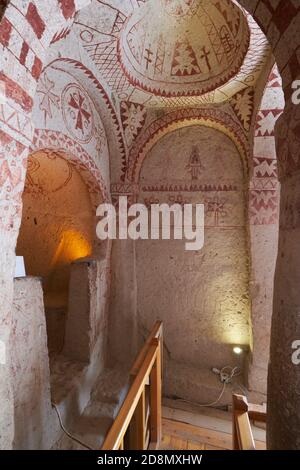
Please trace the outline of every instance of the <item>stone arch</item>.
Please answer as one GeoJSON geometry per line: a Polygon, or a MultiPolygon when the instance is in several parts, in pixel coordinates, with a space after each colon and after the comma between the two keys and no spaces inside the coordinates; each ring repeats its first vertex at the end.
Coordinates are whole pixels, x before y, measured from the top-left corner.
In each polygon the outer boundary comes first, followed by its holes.
{"type": "Polygon", "coordinates": [[[300,62],[298,53],[300,46],[300,41],[296,42],[295,37],[294,28],[299,20],[300,10],[300,5],[298,5],[292,0],[273,2],[269,0],[258,0],[253,2],[252,0],[235,0],[251,14],[266,36],[270,44],[283,81],[283,87],[287,99],[291,94],[291,83],[299,77],[300,62]]]}
{"type": "Polygon", "coordinates": [[[118,158],[114,159],[110,159],[110,172],[112,176],[115,172],[120,172],[119,168],[115,168],[114,166],[118,162],[126,163],[126,149],[119,119],[111,99],[104,86],[89,68],[81,62],[67,57],[62,57],[56,59],[51,62],[43,69],[43,73],[52,67],[64,73],[68,74],[81,84],[87,90],[90,97],[93,101],[94,106],[100,117],[105,129],[107,137],[109,136],[108,142],[109,152],[110,155],[118,155],[118,158]]]}
{"type": "MultiPolygon", "coordinates": [[[[6,105],[0,105],[4,132],[0,134],[1,151],[0,156],[0,169],[1,175],[4,167],[9,149],[5,148],[9,134],[9,143],[19,142],[13,157],[16,164],[9,172],[12,182],[17,184],[9,194],[5,210],[15,207],[19,209],[19,197],[22,190],[23,172],[20,179],[20,171],[26,158],[26,150],[31,142],[32,130],[30,118],[33,97],[35,93],[36,79],[40,72],[44,58],[44,53],[55,34],[61,32],[68,24],[77,9],[88,4],[88,0],[76,0],[72,2],[65,0],[46,3],[42,0],[37,0],[29,3],[31,11],[40,13],[43,7],[47,7],[47,16],[43,19],[47,27],[42,35],[40,28],[35,28],[29,20],[27,26],[34,40],[32,46],[35,51],[42,44],[43,55],[35,57],[34,64],[28,74],[26,68],[13,58],[10,52],[11,29],[19,13],[14,9],[16,4],[28,5],[23,2],[12,1],[8,7],[12,16],[4,15],[0,28],[1,44],[9,50],[4,59],[0,58],[1,78],[4,82],[8,99],[6,105]],[[14,79],[15,70],[19,70],[19,85],[14,79]]],[[[246,8],[254,17],[268,37],[283,79],[286,98],[291,96],[291,82],[299,77],[299,44],[295,42],[294,26],[299,16],[300,7],[292,0],[273,2],[269,0],[239,0],[240,4],[246,8]]],[[[278,120],[277,129],[278,152],[282,181],[286,183],[286,195],[283,199],[282,215],[288,217],[291,231],[298,227],[299,201],[298,195],[288,191],[288,177],[298,172],[300,165],[298,153],[298,112],[290,101],[287,105],[287,112],[278,120]],[[291,144],[286,144],[287,130],[291,140],[291,144]]],[[[271,384],[277,404],[285,404],[286,409],[281,412],[271,405],[270,410],[277,417],[271,427],[281,431],[281,435],[273,443],[273,447],[295,447],[300,445],[295,438],[295,431],[300,418],[293,418],[292,424],[283,416],[285,410],[287,416],[296,409],[292,396],[282,397],[278,389],[278,376],[290,383],[292,392],[297,386],[296,374],[290,368],[288,340],[290,333],[282,331],[278,323],[276,327],[278,343],[274,348],[274,361],[278,355],[282,365],[274,371],[274,379],[271,384]],[[284,358],[280,359],[280,344],[285,352],[284,358]],[[286,339],[284,344],[280,339],[280,333],[286,339]]],[[[10,253],[13,252],[20,214],[18,211],[14,226],[8,225],[3,228],[4,235],[1,250],[4,262],[0,264],[5,267],[5,272],[0,271],[6,296],[2,303],[0,326],[4,325],[0,340],[6,340],[9,330],[8,311],[11,300],[11,290],[10,281],[13,271],[13,260],[10,260],[10,253]]],[[[278,279],[282,280],[281,296],[287,300],[288,293],[293,294],[289,285],[284,281],[284,277],[289,278],[291,273],[297,276],[299,268],[288,261],[293,261],[292,255],[283,257],[279,264],[278,279]]],[[[290,317],[289,327],[294,333],[298,332],[296,313],[298,301],[292,297],[284,306],[285,315],[290,317]]],[[[11,436],[0,438],[0,446],[9,447],[11,436]]],[[[4,388],[0,384],[0,396],[7,397],[8,393],[6,382],[4,388]]],[[[6,420],[1,416],[0,426],[6,420]]],[[[279,317],[285,316],[278,311],[279,317]]],[[[21,12],[24,17],[27,11],[21,12]]],[[[24,37],[20,36],[20,44],[24,37]]],[[[2,375],[6,379],[6,371],[2,375]]],[[[8,403],[6,398],[3,403],[8,403]]]]}
{"type": "Polygon", "coordinates": [[[231,138],[237,148],[243,163],[244,174],[247,175],[249,171],[249,150],[247,140],[243,132],[239,126],[229,113],[222,113],[217,110],[197,109],[187,109],[178,111],[169,114],[151,124],[147,130],[143,133],[142,137],[129,156],[129,165],[127,171],[127,176],[130,181],[136,183],[138,182],[140,172],[142,164],[148,152],[161,138],[174,130],[181,128],[197,125],[202,125],[207,127],[214,128],[231,138]]]}
{"type": "Polygon", "coordinates": [[[17,245],[17,254],[24,257],[27,276],[41,276],[43,280],[44,305],[47,322],[48,342],[49,352],[60,353],[64,345],[67,319],[70,306],[69,297],[74,295],[74,287],[72,283],[72,278],[74,271],[74,265],[85,258],[98,262],[107,255],[108,244],[99,242],[95,235],[96,217],[96,207],[102,202],[106,200],[104,185],[99,176],[92,174],[87,155],[80,153],[80,148],[72,149],[70,141],[63,149],[59,145],[41,146],[32,151],[29,156],[25,187],[23,195],[23,215],[17,245]]]}
{"type": "Polygon", "coordinates": [[[67,156],[67,159],[71,162],[81,175],[88,188],[95,207],[96,207],[102,202],[108,202],[110,199],[110,195],[100,171],[96,166],[90,155],[83,149],[81,145],[68,136],[60,132],[51,131],[46,129],[39,129],[35,131],[33,143],[30,149],[30,153],[45,149],[55,151],[67,156]]]}

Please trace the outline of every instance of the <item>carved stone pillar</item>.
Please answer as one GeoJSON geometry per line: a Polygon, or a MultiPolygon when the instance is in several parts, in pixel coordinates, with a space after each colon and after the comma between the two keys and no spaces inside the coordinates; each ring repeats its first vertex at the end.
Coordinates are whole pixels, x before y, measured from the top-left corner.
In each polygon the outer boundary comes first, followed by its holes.
{"type": "Polygon", "coordinates": [[[25,174],[25,160],[27,156],[28,150],[25,145],[19,142],[0,130],[0,401],[2,410],[0,414],[0,449],[10,449],[13,437],[13,405],[11,392],[10,371],[10,363],[9,338],[11,326],[11,312],[13,292],[13,285],[12,280],[14,276],[15,266],[15,249],[17,237],[21,219],[21,197],[23,189],[25,174]]]}
{"type": "Polygon", "coordinates": [[[32,141],[33,129],[31,121],[31,113],[38,79],[42,70],[48,48],[51,42],[61,30],[72,26],[76,12],[89,4],[91,0],[58,0],[22,2],[18,0],[2,1],[0,9],[0,145],[0,401],[1,405],[0,422],[0,449],[11,449],[13,437],[13,403],[10,380],[10,353],[8,343],[11,327],[13,288],[13,281],[15,266],[15,249],[21,218],[22,193],[24,188],[28,150],[32,141]],[[20,57],[16,54],[17,50],[23,51],[20,57]],[[31,56],[27,57],[30,50],[31,56]]]}
{"type": "Polygon", "coordinates": [[[279,172],[282,185],[281,194],[280,224],[279,235],[279,246],[274,289],[274,303],[272,323],[271,344],[268,384],[268,422],[267,443],[269,449],[300,449],[300,365],[293,364],[292,357],[294,351],[291,346],[295,340],[300,340],[300,107],[289,103],[284,114],[279,119],[276,130],[277,134],[277,149],[279,165],[279,172]]]}

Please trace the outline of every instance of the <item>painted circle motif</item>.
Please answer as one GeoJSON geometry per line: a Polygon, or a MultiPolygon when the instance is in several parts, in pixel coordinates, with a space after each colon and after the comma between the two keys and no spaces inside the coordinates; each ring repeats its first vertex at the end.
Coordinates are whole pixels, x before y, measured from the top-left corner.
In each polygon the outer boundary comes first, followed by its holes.
{"type": "Polygon", "coordinates": [[[165,5],[165,10],[169,15],[179,17],[184,16],[188,14],[192,14],[197,10],[198,6],[198,0],[162,0],[165,5]]]}
{"type": "Polygon", "coordinates": [[[92,138],[94,130],[94,120],[92,106],[89,98],[83,89],[76,84],[69,84],[64,90],[62,94],[62,109],[64,121],[67,129],[76,140],[81,143],[88,143],[92,138]]]}

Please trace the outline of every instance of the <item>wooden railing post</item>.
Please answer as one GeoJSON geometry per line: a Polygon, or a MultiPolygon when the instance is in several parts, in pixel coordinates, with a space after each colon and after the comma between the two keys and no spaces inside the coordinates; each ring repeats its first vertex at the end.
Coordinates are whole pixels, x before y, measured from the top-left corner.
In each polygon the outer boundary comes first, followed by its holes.
{"type": "Polygon", "coordinates": [[[145,446],[146,438],[146,430],[145,426],[146,414],[146,407],[145,388],[139,400],[138,404],[131,422],[129,428],[129,442],[130,450],[146,450],[145,446]]]}
{"type": "Polygon", "coordinates": [[[137,437],[137,449],[135,450],[146,450],[145,447],[146,436],[145,421],[146,416],[145,415],[146,410],[145,393],[145,388],[140,398],[136,411],[136,417],[137,433],[136,431],[137,437]]]}
{"type": "Polygon", "coordinates": [[[156,449],[160,446],[162,435],[162,419],[161,415],[162,397],[162,366],[161,362],[162,348],[162,322],[157,322],[138,357],[131,371],[131,384],[128,393],[116,419],[108,433],[102,446],[102,450],[121,450],[125,448],[128,450],[139,450],[156,449]]]}
{"type": "Polygon", "coordinates": [[[255,450],[255,445],[248,413],[249,407],[248,403],[247,398],[241,395],[235,395],[234,393],[233,398],[233,450],[255,450]]]}
{"type": "Polygon", "coordinates": [[[232,400],[233,398],[232,418],[232,430],[233,446],[233,450],[239,450],[239,440],[237,424],[237,414],[239,407],[239,402],[236,395],[233,395],[232,400]]]}
{"type": "Polygon", "coordinates": [[[150,445],[152,449],[156,448],[160,445],[162,436],[162,421],[161,412],[162,402],[161,363],[161,347],[160,343],[157,350],[157,354],[155,362],[150,374],[150,445]]]}

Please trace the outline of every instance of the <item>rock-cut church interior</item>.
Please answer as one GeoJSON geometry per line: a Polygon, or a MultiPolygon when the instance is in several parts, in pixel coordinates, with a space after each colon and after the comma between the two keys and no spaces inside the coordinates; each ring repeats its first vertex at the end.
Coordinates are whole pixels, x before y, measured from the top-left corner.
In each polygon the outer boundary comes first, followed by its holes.
{"type": "Polygon", "coordinates": [[[300,0],[46,0],[0,0],[0,450],[146,449],[244,448],[238,416],[250,418],[249,436],[255,449],[300,449],[300,146],[300,93],[294,95],[300,84],[300,0]],[[128,205],[204,205],[204,247],[197,251],[184,250],[184,239],[98,239],[96,231],[98,205],[111,203],[117,210],[121,196],[127,196],[128,205]],[[116,431],[126,408],[128,429],[116,431]],[[255,413],[264,419],[258,425],[255,413]],[[137,399],[129,403],[135,389],[137,399]]]}

